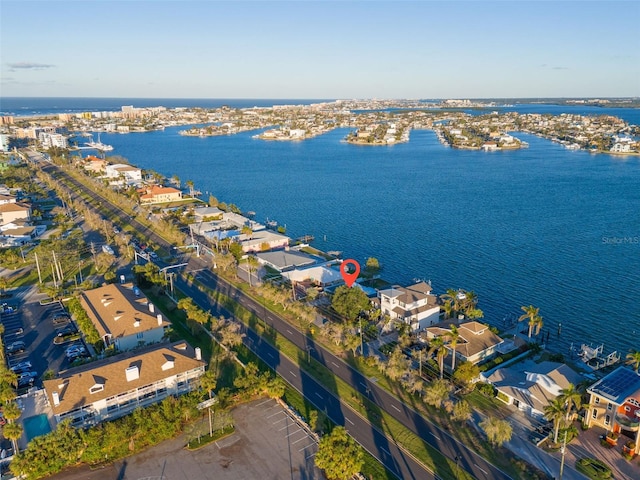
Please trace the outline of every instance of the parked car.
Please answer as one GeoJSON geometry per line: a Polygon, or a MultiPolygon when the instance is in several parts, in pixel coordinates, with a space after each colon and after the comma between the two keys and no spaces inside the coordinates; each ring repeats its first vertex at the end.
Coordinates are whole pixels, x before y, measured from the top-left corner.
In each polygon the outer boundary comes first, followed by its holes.
{"type": "Polygon", "coordinates": [[[71,320],[71,318],[69,314],[65,313],[59,313],[54,316],[52,321],[54,326],[60,326],[68,324],[71,320]]]}
{"type": "Polygon", "coordinates": [[[65,349],[65,355],[68,356],[79,353],[80,352],[86,352],[86,349],[84,345],[78,344],[73,344],[65,349]]]}
{"type": "Polygon", "coordinates": [[[23,388],[32,386],[35,382],[35,380],[37,376],[37,372],[27,372],[20,374],[18,377],[17,384],[18,388],[23,388]]]}
{"type": "Polygon", "coordinates": [[[66,357],[70,364],[77,360],[83,358],[90,358],[91,355],[86,351],[79,351],[71,355],[67,355],[66,357]]]}
{"type": "Polygon", "coordinates": [[[19,374],[30,371],[32,369],[32,365],[30,361],[22,361],[24,362],[17,363],[17,364],[10,367],[10,370],[18,374],[19,374]]]}
{"type": "Polygon", "coordinates": [[[6,352],[8,355],[12,355],[18,353],[24,352],[26,350],[26,346],[24,342],[22,341],[16,341],[9,344],[6,348],[6,352]]]}
{"type": "Polygon", "coordinates": [[[115,253],[112,247],[108,245],[103,245],[102,248],[103,252],[113,256],[115,253]]]}
{"type": "Polygon", "coordinates": [[[78,331],[76,327],[73,323],[70,323],[64,327],[57,332],[57,336],[60,337],[68,335],[77,333],[78,331]]]}

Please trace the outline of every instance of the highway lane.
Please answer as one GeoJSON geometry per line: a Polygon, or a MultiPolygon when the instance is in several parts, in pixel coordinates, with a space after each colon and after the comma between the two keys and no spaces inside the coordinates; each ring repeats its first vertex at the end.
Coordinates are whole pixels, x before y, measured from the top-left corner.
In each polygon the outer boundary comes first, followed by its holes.
{"type": "MultiPolygon", "coordinates": [[[[323,411],[335,424],[344,426],[352,437],[399,479],[423,479],[427,480],[439,478],[383,433],[366,419],[362,417],[294,363],[261,337],[253,330],[241,324],[244,336],[243,343],[286,381],[308,399],[319,411],[323,411]]],[[[233,316],[229,312],[214,302],[204,293],[181,279],[177,281],[177,287],[188,295],[202,308],[210,311],[215,315],[233,316]]]]}
{"type": "MultiPolygon", "coordinates": [[[[459,458],[459,467],[480,479],[506,480],[512,478],[437,426],[428,421],[414,409],[403,403],[320,345],[315,343],[275,313],[265,309],[264,305],[260,304],[226,281],[207,270],[211,266],[204,258],[192,258],[187,269],[200,271],[204,283],[232,298],[266,322],[294,344],[320,362],[337,376],[349,384],[360,393],[367,396],[379,407],[400,422],[423,440],[439,450],[450,459],[459,458]]],[[[88,192],[124,222],[128,222],[151,239],[155,243],[170,251],[173,246],[158,235],[134,220],[130,220],[125,214],[115,207],[110,205],[108,201],[71,177],[54,165],[48,164],[44,169],[63,175],[79,188],[88,192]]]]}

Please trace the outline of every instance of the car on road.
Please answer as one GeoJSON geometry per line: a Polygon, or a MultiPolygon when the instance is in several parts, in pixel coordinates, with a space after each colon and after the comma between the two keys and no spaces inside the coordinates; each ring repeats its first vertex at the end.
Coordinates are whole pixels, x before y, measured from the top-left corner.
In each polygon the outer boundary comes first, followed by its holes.
{"type": "Polygon", "coordinates": [[[159,256],[154,252],[152,251],[148,251],[148,254],[150,258],[154,261],[155,261],[159,260],[159,256]]]}
{"type": "Polygon", "coordinates": [[[17,380],[17,384],[18,388],[22,388],[26,387],[31,386],[35,383],[35,379],[37,378],[37,372],[26,372],[19,375],[17,380]]]}
{"type": "Polygon", "coordinates": [[[27,372],[31,370],[32,369],[32,365],[30,361],[24,361],[19,363],[18,363],[10,367],[10,370],[17,374],[19,374],[27,372]]]}
{"type": "Polygon", "coordinates": [[[23,352],[26,350],[26,344],[22,341],[16,341],[9,344],[6,348],[6,354],[11,355],[23,352]]]}

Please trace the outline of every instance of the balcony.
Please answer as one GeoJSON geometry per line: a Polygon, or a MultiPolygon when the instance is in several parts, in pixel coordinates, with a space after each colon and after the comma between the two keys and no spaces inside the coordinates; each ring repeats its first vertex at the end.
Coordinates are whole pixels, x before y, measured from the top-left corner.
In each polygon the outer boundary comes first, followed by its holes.
{"type": "Polygon", "coordinates": [[[640,418],[636,417],[630,417],[626,415],[618,413],[615,418],[615,420],[620,426],[626,430],[634,431],[638,431],[640,428],[640,418]]]}

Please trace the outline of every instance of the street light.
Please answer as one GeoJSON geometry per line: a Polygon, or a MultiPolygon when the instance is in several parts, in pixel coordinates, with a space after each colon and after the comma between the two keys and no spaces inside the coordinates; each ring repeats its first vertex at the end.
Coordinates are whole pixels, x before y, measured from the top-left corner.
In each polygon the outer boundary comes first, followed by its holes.
{"type": "Polygon", "coordinates": [[[562,480],[565,460],[567,436],[568,431],[566,429],[565,431],[563,445],[561,451],[562,454],[561,459],[560,469],[559,476],[559,480],[562,480]]]}

